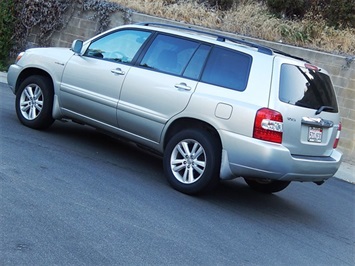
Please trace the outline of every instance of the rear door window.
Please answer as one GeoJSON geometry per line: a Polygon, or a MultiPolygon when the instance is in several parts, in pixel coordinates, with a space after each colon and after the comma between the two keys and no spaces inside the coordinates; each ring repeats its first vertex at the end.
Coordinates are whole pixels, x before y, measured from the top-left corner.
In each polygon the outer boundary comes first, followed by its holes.
{"type": "Polygon", "coordinates": [[[199,42],[168,35],[160,34],[154,40],[148,49],[141,62],[140,66],[148,68],[154,70],[170,74],[177,75],[181,75],[192,57],[199,46],[199,42]]]}
{"type": "Polygon", "coordinates": [[[214,47],[208,59],[201,81],[207,83],[239,91],[244,91],[247,85],[252,61],[252,56],[239,52],[220,47],[214,47]]]}
{"type": "Polygon", "coordinates": [[[198,80],[200,77],[201,72],[204,65],[207,57],[211,48],[209,45],[202,44],[195,53],[191,59],[183,74],[183,76],[189,78],[198,80]]]}
{"type": "Polygon", "coordinates": [[[329,76],[321,72],[306,68],[288,64],[282,64],[281,69],[279,97],[281,101],[289,104],[312,109],[319,109],[323,107],[326,112],[338,113],[338,108],[335,93],[329,76]]]}

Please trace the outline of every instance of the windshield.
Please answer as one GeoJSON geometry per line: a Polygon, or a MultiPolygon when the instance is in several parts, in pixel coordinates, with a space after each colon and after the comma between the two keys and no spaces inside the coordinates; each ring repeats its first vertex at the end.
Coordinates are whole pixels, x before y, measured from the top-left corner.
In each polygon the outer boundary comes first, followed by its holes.
{"type": "Polygon", "coordinates": [[[281,101],[290,104],[307,108],[336,113],[338,112],[338,108],[335,93],[329,76],[321,72],[293,65],[283,64],[281,68],[280,85],[279,97],[281,101]]]}

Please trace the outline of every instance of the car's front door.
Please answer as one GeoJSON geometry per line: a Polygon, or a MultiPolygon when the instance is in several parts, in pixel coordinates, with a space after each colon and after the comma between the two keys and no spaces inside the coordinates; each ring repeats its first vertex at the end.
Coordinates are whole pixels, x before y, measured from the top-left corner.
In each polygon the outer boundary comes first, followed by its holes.
{"type": "Polygon", "coordinates": [[[61,106],[64,113],[69,113],[70,117],[76,117],[80,120],[91,121],[117,126],[116,111],[117,105],[122,85],[131,67],[138,52],[150,35],[151,32],[134,29],[124,29],[118,31],[112,32],[92,41],[83,55],[74,55],[67,63],[64,70],[61,87],[61,106]]]}
{"type": "Polygon", "coordinates": [[[199,60],[201,56],[205,59],[210,48],[195,41],[167,35],[160,34],[155,38],[137,66],[132,67],[124,82],[118,105],[118,121],[120,128],[155,142],[159,142],[162,130],[167,121],[172,117],[185,109],[196,87],[198,78],[203,66],[203,60],[199,60]]]}

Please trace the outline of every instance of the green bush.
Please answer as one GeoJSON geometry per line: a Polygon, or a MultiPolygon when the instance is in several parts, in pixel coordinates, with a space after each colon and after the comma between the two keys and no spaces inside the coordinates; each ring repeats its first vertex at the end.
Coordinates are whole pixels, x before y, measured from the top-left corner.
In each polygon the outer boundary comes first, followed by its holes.
{"type": "Polygon", "coordinates": [[[267,0],[266,3],[270,11],[279,17],[285,17],[290,18],[299,17],[303,17],[306,12],[308,7],[309,7],[309,0],[267,0]]]}
{"type": "Polygon", "coordinates": [[[324,19],[329,26],[333,26],[337,28],[344,28],[348,27],[355,28],[355,0],[267,0],[266,2],[268,9],[278,17],[295,18],[301,18],[308,12],[312,14],[315,19],[321,17],[324,19]]]}
{"type": "Polygon", "coordinates": [[[0,3],[0,70],[6,70],[8,66],[9,60],[10,51],[12,46],[12,36],[14,31],[15,19],[15,2],[12,0],[1,0],[0,3]]]}
{"type": "Polygon", "coordinates": [[[323,0],[325,8],[324,7],[322,15],[325,18],[329,26],[334,26],[338,28],[344,28],[348,27],[355,28],[355,0],[323,0]]]}

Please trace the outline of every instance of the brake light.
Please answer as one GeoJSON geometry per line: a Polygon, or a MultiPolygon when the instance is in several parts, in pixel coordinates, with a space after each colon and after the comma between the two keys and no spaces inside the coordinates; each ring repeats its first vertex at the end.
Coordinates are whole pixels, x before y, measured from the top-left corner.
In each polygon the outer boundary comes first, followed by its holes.
{"type": "Polygon", "coordinates": [[[337,132],[336,138],[334,142],[333,147],[334,149],[337,148],[339,141],[340,137],[340,133],[342,128],[341,122],[340,122],[338,127],[337,132]]]}
{"type": "Polygon", "coordinates": [[[267,108],[258,109],[255,119],[254,125],[253,138],[276,143],[282,143],[283,125],[283,119],[282,114],[278,112],[267,108]]]}
{"type": "Polygon", "coordinates": [[[320,71],[319,70],[319,68],[317,66],[307,63],[306,62],[305,66],[307,69],[312,70],[316,72],[320,71]]]}

